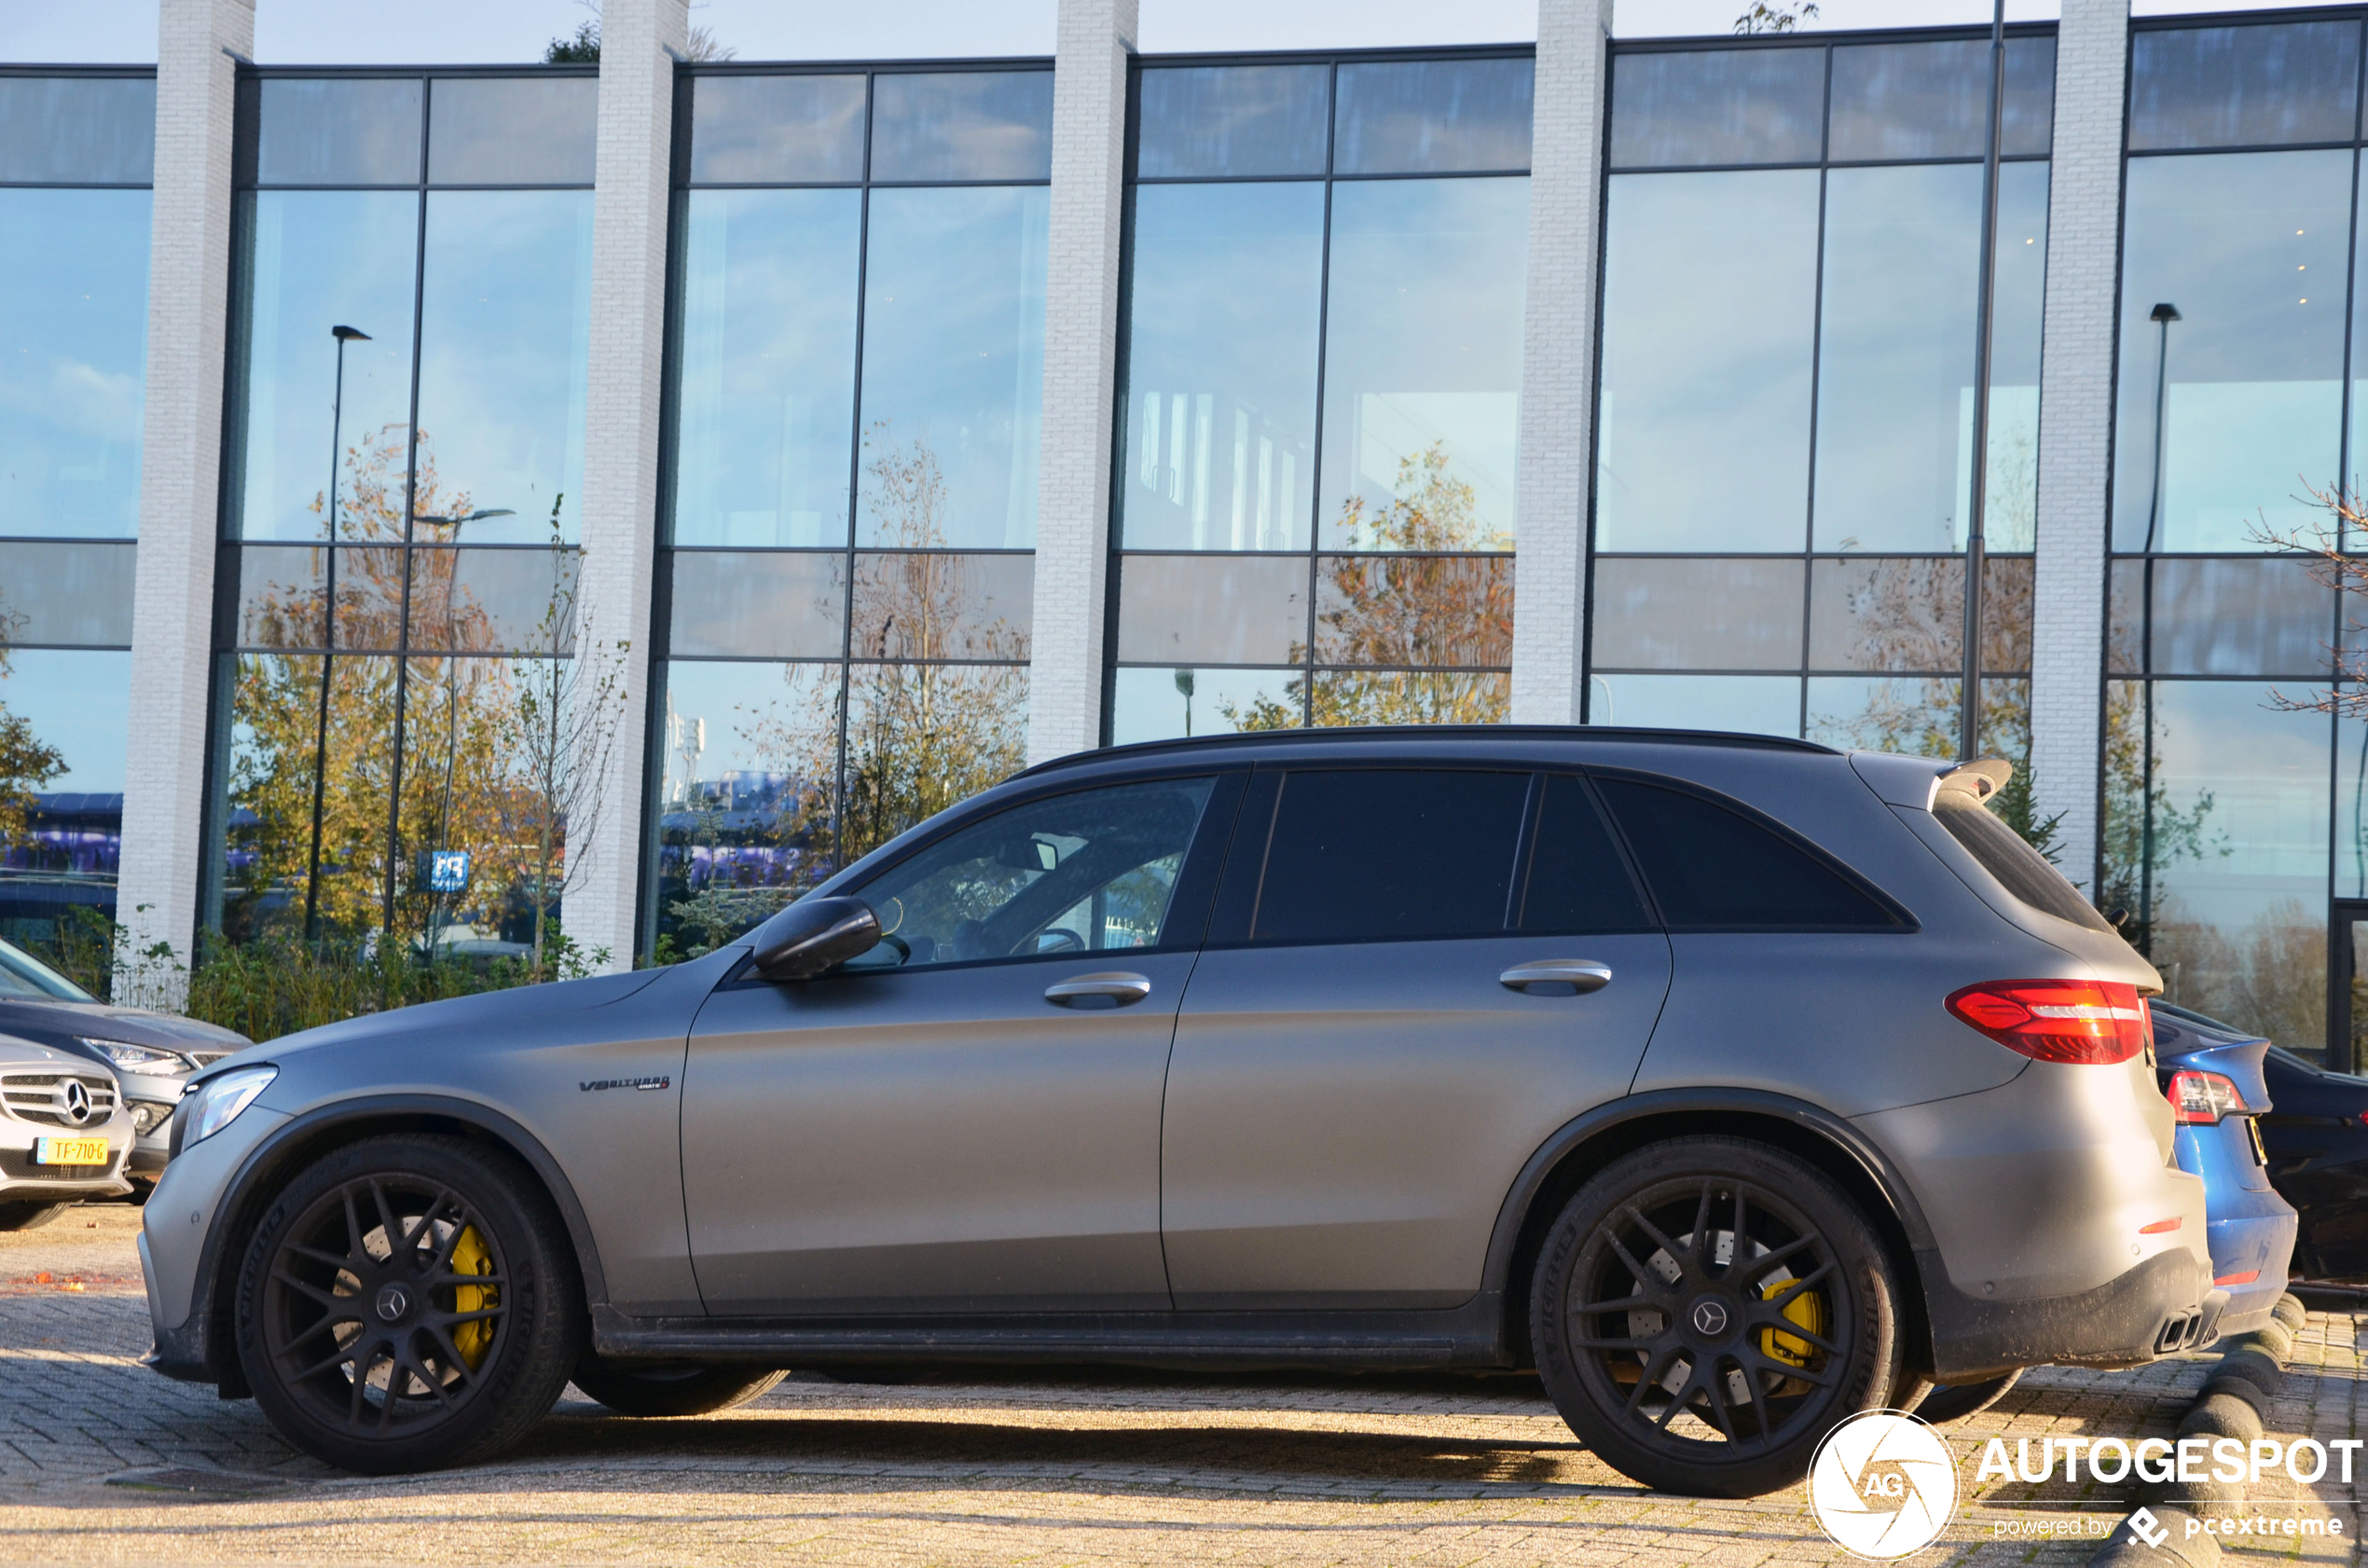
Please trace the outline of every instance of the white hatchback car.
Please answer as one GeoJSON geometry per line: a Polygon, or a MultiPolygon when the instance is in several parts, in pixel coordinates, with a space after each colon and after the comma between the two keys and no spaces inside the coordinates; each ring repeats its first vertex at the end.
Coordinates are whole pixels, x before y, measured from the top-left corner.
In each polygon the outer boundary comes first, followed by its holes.
{"type": "Polygon", "coordinates": [[[123,1169],[135,1143],[132,1121],[113,1073],[89,1060],[14,1037],[0,1035],[0,1231],[22,1230],[45,1223],[75,1202],[124,1195],[131,1190],[123,1169]]]}

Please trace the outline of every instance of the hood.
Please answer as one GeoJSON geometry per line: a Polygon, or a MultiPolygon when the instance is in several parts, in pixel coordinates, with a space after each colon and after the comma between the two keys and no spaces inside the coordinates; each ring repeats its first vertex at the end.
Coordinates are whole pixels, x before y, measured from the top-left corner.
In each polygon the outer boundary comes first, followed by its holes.
{"type": "Polygon", "coordinates": [[[668,972],[666,969],[652,969],[487,992],[359,1016],[275,1038],[258,1049],[276,1058],[322,1047],[447,1029],[478,1028],[516,1021],[544,1021],[558,1015],[606,1006],[629,997],[668,972]]]}
{"type": "Polygon", "coordinates": [[[2159,1077],[2167,1088],[2171,1073],[2182,1069],[2219,1073],[2233,1081],[2250,1111],[2257,1113],[2271,1109],[2271,1101],[2263,1068],[2271,1041],[2261,1037],[2207,1028],[2183,1018],[2174,1018],[2158,1011],[2153,1017],[2159,1077]]]}
{"type": "Polygon", "coordinates": [[[54,1049],[14,1035],[0,1034],[0,1071],[63,1069],[84,1073],[110,1071],[103,1066],[83,1056],[54,1049]]]}
{"type": "Polygon", "coordinates": [[[104,1003],[10,997],[0,1000],[0,1031],[40,1037],[57,1035],[84,1036],[170,1049],[235,1052],[251,1044],[244,1035],[197,1020],[146,1010],[104,1003]]]}

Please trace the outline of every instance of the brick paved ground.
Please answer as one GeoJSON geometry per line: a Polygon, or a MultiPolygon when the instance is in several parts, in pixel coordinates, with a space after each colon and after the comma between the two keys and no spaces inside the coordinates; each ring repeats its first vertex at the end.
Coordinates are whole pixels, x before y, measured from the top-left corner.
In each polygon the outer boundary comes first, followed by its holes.
{"type": "MultiPolygon", "coordinates": [[[[787,1382],[750,1410],[665,1424],[613,1421],[575,1396],[510,1460],[475,1471],[392,1482],[347,1479],[290,1452],[247,1402],[226,1403],[137,1366],[149,1340],[131,1243],[137,1212],[116,1207],[80,1211],[46,1231],[0,1238],[0,1561],[115,1562],[800,1562],[1588,1564],[1842,1562],[1794,1492],[1742,1505],[1645,1494],[1581,1450],[1531,1382],[1227,1383],[1181,1379],[1024,1386],[787,1382]],[[173,1492],[108,1483],[156,1465],[227,1472],[212,1492],[173,1492]]],[[[2000,1409],[1950,1428],[1967,1487],[1988,1436],[2169,1435],[2210,1359],[2195,1356],[2130,1373],[2034,1372],[2000,1409]]],[[[2011,1530],[2044,1523],[2106,1530],[2121,1510],[2111,1488],[2067,1489],[1996,1483],[1963,1505],[1945,1542],[1915,1561],[2074,1563],[2094,1543],[2033,1540],[2011,1530]]],[[[2279,1435],[2359,1435],[2366,1312],[2314,1314],[2270,1424],[2279,1435]]],[[[2246,1512],[2341,1517],[2346,1537],[2274,1554],[2310,1562],[2349,1561],[2355,1520],[2347,1487],[2269,1488],[2246,1512]]]]}

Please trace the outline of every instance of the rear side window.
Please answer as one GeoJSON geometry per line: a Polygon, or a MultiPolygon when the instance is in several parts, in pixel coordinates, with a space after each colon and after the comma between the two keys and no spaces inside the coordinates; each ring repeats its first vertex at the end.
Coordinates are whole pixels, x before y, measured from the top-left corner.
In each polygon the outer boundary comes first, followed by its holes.
{"type": "Polygon", "coordinates": [[[1523,931],[1576,933],[1642,929],[1652,925],[1629,871],[1583,780],[1570,776],[1550,776],[1546,780],[1518,928],[1523,931]]]}
{"type": "Polygon", "coordinates": [[[1287,773],[1283,780],[1252,928],[1255,941],[1287,942],[1461,937],[1500,933],[1506,925],[1518,843],[1530,784],[1528,773],[1404,769],[1346,769],[1287,773]]]}
{"type": "Polygon", "coordinates": [[[1739,812],[1695,794],[1627,779],[1604,778],[1597,782],[1625,834],[1665,921],[1671,928],[1741,928],[1893,929],[1902,923],[1882,904],[1810,852],[1739,812]]]}
{"type": "Polygon", "coordinates": [[[2094,930],[2113,934],[2113,928],[2059,872],[2006,824],[1962,789],[1941,789],[1934,803],[1934,815],[1964,849],[2015,898],[2042,912],[2094,930]]]}

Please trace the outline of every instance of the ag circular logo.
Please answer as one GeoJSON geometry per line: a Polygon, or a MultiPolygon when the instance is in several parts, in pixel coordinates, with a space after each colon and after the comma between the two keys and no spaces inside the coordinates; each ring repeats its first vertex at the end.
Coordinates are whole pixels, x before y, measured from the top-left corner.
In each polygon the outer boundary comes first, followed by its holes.
{"type": "Polygon", "coordinates": [[[1904,1558],[1933,1543],[1948,1521],[1957,1500],[1956,1463],[1944,1439],[1924,1421],[1894,1410],[1874,1410],[1852,1416],[1833,1429],[1822,1442],[1812,1462],[1808,1484],[1810,1509],[1830,1538],[1853,1555],[1879,1561],[1904,1558]]]}
{"type": "Polygon", "coordinates": [[[1702,1335],[1714,1337],[1725,1333],[1730,1315],[1725,1305],[1717,1300],[1706,1299],[1695,1304],[1691,1315],[1694,1326],[1702,1335]]]}

